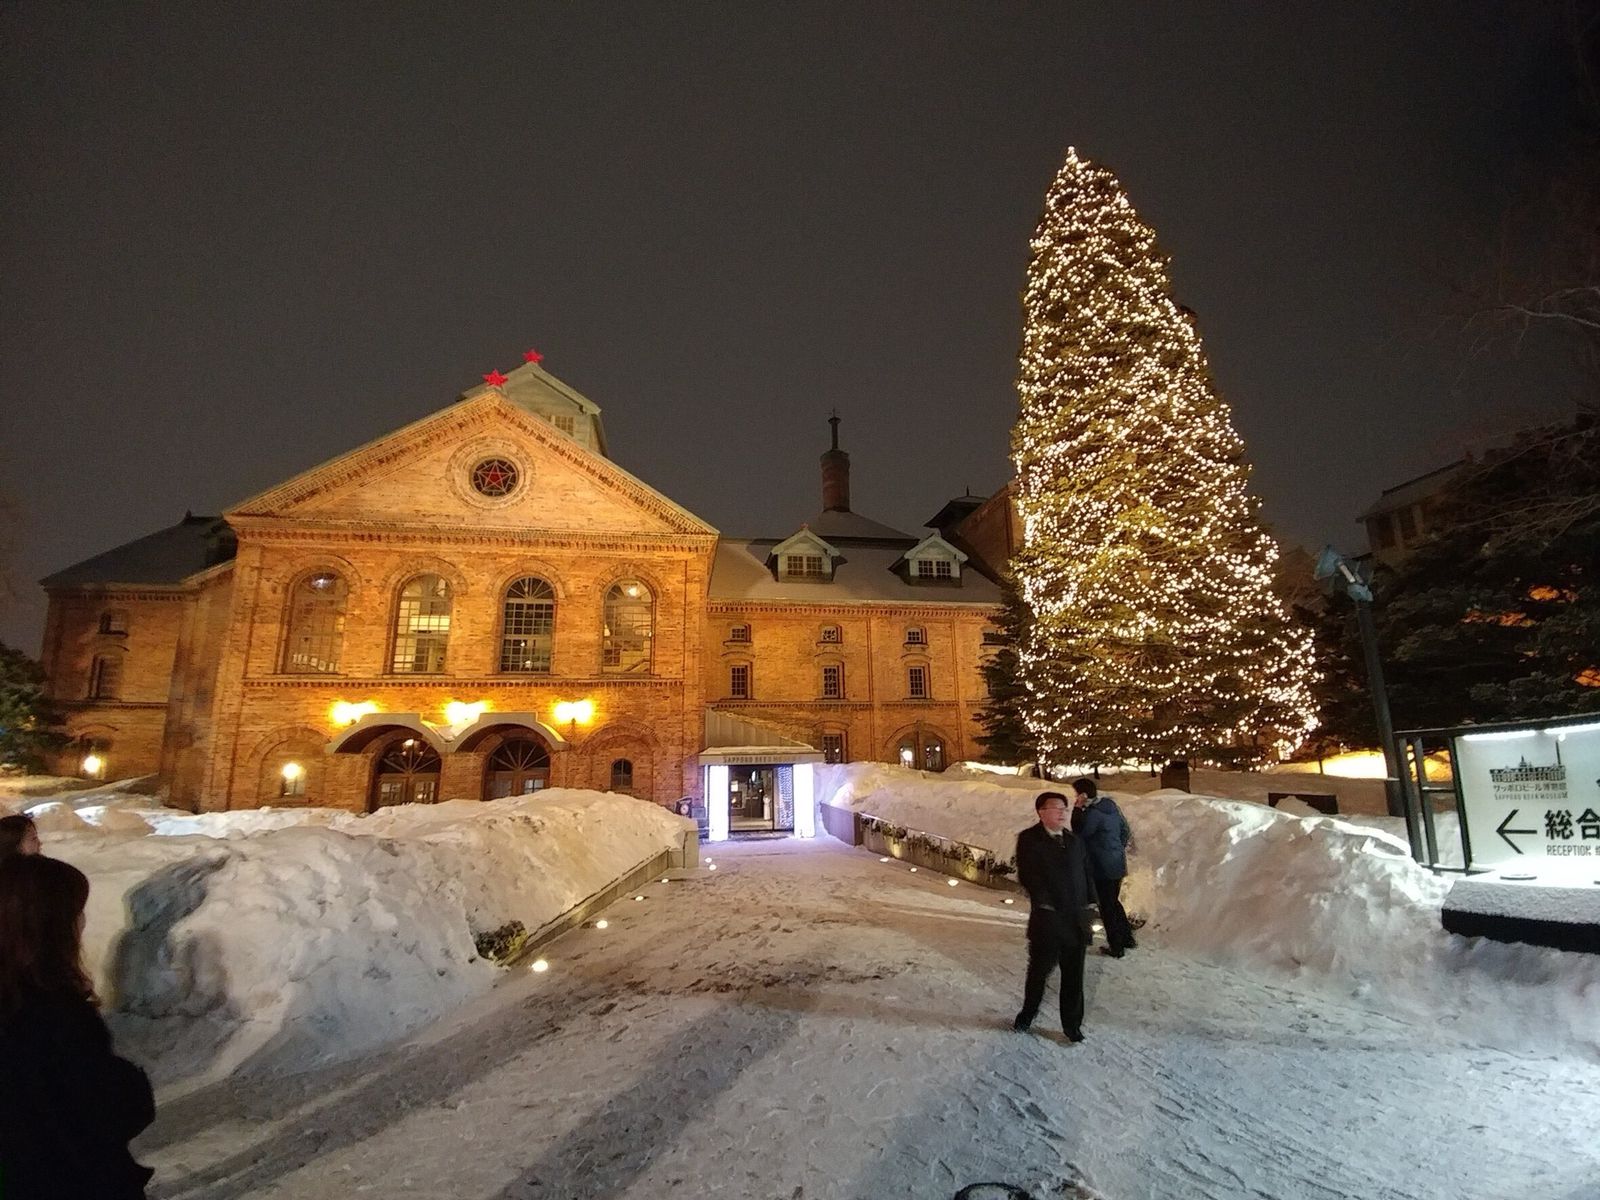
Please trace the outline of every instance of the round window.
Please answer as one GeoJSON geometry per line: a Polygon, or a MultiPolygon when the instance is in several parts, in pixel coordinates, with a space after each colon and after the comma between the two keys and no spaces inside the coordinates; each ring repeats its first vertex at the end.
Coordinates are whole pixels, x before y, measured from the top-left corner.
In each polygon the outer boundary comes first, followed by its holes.
{"type": "Polygon", "coordinates": [[[474,489],[484,497],[497,498],[507,496],[516,489],[520,477],[516,465],[502,458],[488,458],[478,463],[472,470],[471,477],[474,489]]]}

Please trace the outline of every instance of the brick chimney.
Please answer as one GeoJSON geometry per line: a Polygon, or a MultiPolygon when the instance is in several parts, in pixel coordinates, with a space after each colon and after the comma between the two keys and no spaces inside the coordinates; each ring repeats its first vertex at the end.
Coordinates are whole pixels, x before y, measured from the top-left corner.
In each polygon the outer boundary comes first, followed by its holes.
{"type": "Polygon", "coordinates": [[[839,448],[839,417],[836,413],[829,418],[832,437],[832,447],[821,456],[822,497],[824,511],[850,511],[850,472],[849,455],[839,448]]]}

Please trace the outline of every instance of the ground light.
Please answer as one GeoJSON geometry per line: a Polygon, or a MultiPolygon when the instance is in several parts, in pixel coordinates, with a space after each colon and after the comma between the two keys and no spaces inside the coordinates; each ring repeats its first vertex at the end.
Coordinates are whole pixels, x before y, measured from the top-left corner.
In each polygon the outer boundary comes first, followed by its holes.
{"type": "Polygon", "coordinates": [[[882,863],[887,863],[891,861],[888,856],[883,856],[878,860],[882,863]]]}
{"type": "Polygon", "coordinates": [[[642,894],[638,894],[632,898],[636,901],[644,901],[646,897],[642,894]]]}
{"type": "Polygon", "coordinates": [[[1014,898],[1007,897],[1002,900],[1005,905],[1014,905],[1015,901],[1014,898]]]}
{"type": "Polygon", "coordinates": [[[541,958],[536,960],[531,964],[530,969],[533,973],[544,973],[548,971],[549,967],[547,960],[541,958]]]}
{"type": "Polygon", "coordinates": [[[952,888],[958,886],[958,880],[953,878],[947,880],[947,884],[952,888]]]}
{"type": "Polygon", "coordinates": [[[919,867],[913,866],[909,868],[911,873],[916,873],[919,867]]]}
{"type": "Polygon", "coordinates": [[[715,871],[718,867],[714,864],[710,864],[707,869],[710,871],[715,871]]]}
{"type": "Polygon", "coordinates": [[[603,918],[595,921],[595,927],[598,929],[604,929],[608,927],[608,921],[603,918]]]}

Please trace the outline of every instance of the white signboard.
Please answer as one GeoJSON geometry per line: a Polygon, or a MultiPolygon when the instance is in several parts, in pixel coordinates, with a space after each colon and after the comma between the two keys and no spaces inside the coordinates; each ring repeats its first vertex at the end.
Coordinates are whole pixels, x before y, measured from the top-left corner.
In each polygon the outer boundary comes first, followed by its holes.
{"type": "Polygon", "coordinates": [[[1459,735],[1456,740],[1455,764],[1465,808],[1473,865],[1526,868],[1535,871],[1549,860],[1567,862],[1590,857],[1600,869],[1600,722],[1542,729],[1459,735]]]}

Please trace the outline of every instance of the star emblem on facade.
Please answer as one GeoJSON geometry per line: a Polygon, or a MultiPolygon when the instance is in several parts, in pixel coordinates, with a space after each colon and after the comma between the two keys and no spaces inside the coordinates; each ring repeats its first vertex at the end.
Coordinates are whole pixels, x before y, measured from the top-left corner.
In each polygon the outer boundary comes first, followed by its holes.
{"type": "Polygon", "coordinates": [[[525,362],[536,364],[540,363],[544,357],[537,349],[530,348],[524,352],[523,358],[525,362]]]}
{"type": "Polygon", "coordinates": [[[487,384],[497,388],[503,386],[507,381],[507,377],[496,370],[486,373],[482,377],[487,384]]]}

